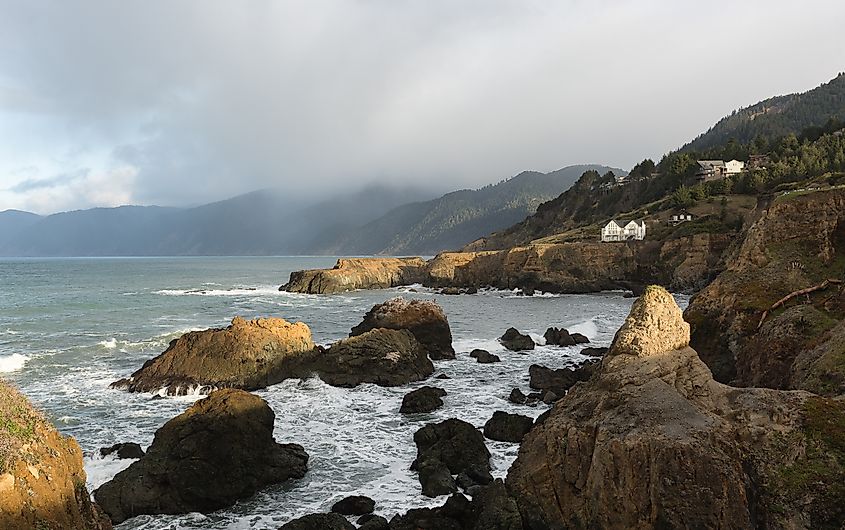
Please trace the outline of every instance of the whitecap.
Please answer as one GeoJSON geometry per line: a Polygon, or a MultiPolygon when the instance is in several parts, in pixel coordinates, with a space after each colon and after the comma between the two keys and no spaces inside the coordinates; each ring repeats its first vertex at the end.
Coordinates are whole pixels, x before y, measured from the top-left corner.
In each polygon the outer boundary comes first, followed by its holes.
{"type": "Polygon", "coordinates": [[[13,353],[12,355],[0,356],[0,373],[4,373],[13,372],[21,369],[29,359],[29,357],[18,353],[13,353]]]}
{"type": "Polygon", "coordinates": [[[584,335],[592,340],[597,336],[598,330],[594,319],[591,319],[571,326],[567,329],[571,333],[579,333],[584,335]]]}

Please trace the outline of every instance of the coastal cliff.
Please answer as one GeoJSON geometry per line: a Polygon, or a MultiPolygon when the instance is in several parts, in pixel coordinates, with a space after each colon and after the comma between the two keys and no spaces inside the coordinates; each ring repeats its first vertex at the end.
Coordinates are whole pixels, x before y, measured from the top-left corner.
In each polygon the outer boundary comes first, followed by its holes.
{"type": "Polygon", "coordinates": [[[718,383],[693,349],[687,346],[689,327],[670,294],[659,287],[649,287],[635,304],[597,372],[589,381],[575,385],[527,435],[507,478],[508,488],[518,503],[525,528],[610,528],[840,528],[845,516],[841,503],[845,473],[844,431],[845,403],[804,392],[785,392],[767,389],[738,389],[718,383]]]}
{"type": "Polygon", "coordinates": [[[16,390],[0,379],[0,528],[58,530],[63,529],[108,530],[112,527],[108,519],[90,499],[86,486],[86,474],[83,468],[82,451],[74,439],[61,434],[16,390]]]}
{"type": "Polygon", "coordinates": [[[747,229],[741,243],[726,260],[727,268],[719,277],[692,299],[684,317],[692,324],[692,344],[713,372],[717,380],[740,386],[760,386],[783,389],[804,389],[828,396],[845,393],[845,298],[841,282],[845,277],[845,188],[824,191],[799,192],[780,196],[758,208],[756,219],[747,229]]]}
{"type": "Polygon", "coordinates": [[[464,252],[443,252],[427,262],[419,258],[374,258],[340,259],[334,268],[292,272],[289,282],[279,289],[294,292],[324,294],[360,289],[382,288],[419,283],[431,287],[490,287],[504,289],[522,288],[561,293],[581,293],[623,288],[650,283],[658,283],[676,291],[693,291],[707,284],[721,267],[721,256],[732,240],[726,234],[698,234],[670,240],[614,243],[582,242],[547,244],[535,244],[498,251],[464,252]]]}

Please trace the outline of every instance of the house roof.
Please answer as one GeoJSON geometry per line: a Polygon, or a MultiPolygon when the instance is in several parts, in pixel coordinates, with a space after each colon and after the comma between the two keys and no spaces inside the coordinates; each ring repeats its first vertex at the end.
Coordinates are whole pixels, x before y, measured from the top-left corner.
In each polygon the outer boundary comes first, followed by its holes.
{"type": "Polygon", "coordinates": [[[699,160],[698,163],[702,168],[710,168],[721,167],[725,166],[725,162],[722,160],[699,160]]]}
{"type": "Polygon", "coordinates": [[[616,220],[614,219],[610,221],[607,224],[614,223],[620,228],[624,228],[627,225],[632,222],[638,225],[639,226],[644,226],[645,224],[643,220],[616,220]]]}

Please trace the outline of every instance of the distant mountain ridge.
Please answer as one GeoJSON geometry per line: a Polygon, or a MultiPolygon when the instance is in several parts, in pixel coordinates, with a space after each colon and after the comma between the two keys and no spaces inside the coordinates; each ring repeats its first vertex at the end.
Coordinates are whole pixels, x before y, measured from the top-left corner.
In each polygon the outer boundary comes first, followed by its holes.
{"type": "Polygon", "coordinates": [[[482,236],[517,223],[535,212],[537,206],[563,193],[586,171],[614,172],[618,175],[626,174],[623,170],[599,165],[574,165],[547,173],[526,171],[506,180],[474,190],[459,190],[429,201],[402,205],[366,225],[343,236],[334,245],[324,248],[322,253],[335,254],[433,255],[443,250],[456,249],[482,236]]]}
{"type": "Polygon", "coordinates": [[[681,148],[682,151],[702,151],[724,144],[732,138],[740,143],[749,143],[757,137],[770,139],[791,134],[798,134],[809,127],[822,127],[829,119],[845,122],[845,73],[841,73],[832,80],[806,92],[772,97],[750,106],[738,110],[718,122],[705,132],[681,148]]]}

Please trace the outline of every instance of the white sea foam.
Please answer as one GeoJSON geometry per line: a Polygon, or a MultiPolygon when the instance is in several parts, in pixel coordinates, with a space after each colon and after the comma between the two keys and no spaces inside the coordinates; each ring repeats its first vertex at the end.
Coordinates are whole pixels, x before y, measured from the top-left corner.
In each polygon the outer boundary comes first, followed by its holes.
{"type": "Polygon", "coordinates": [[[114,337],[109,339],[98,342],[98,345],[104,348],[109,349],[113,349],[117,347],[117,341],[114,337]]]}
{"type": "Polygon", "coordinates": [[[570,333],[578,333],[582,334],[591,339],[595,338],[597,334],[597,326],[594,320],[591,319],[586,321],[573,325],[567,328],[570,333]]]}
{"type": "Polygon", "coordinates": [[[18,353],[14,353],[9,355],[0,356],[0,373],[5,373],[17,371],[23,368],[26,363],[29,359],[29,357],[18,353]]]}

